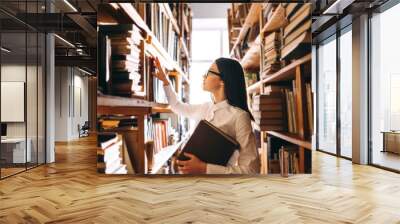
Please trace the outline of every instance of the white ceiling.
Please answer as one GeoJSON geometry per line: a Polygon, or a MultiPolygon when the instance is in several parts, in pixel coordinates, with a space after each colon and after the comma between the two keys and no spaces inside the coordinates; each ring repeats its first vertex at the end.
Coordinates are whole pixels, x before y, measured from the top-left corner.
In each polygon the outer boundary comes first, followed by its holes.
{"type": "Polygon", "coordinates": [[[193,18],[197,19],[200,18],[227,18],[227,10],[231,5],[231,3],[190,3],[190,5],[192,9],[193,14],[193,18]]]}

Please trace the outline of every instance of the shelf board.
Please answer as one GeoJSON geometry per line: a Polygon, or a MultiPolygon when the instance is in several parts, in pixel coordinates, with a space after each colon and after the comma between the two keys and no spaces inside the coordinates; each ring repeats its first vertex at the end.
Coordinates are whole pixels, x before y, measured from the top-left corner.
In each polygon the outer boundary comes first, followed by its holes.
{"type": "Polygon", "coordinates": [[[97,108],[98,114],[107,114],[111,113],[120,114],[130,115],[135,114],[143,114],[158,113],[156,112],[163,113],[172,113],[168,104],[163,104],[152,102],[146,100],[133,98],[113,96],[109,95],[99,95],[97,98],[97,108]]]}
{"type": "Polygon", "coordinates": [[[259,81],[248,87],[247,90],[248,93],[259,92],[261,85],[271,83],[283,81],[287,80],[291,80],[295,78],[295,73],[296,67],[305,63],[310,62],[311,62],[311,53],[303,57],[294,61],[290,64],[284,67],[277,72],[271,75],[267,78],[259,81]]]}
{"type": "Polygon", "coordinates": [[[151,109],[152,113],[173,113],[173,112],[169,106],[165,106],[167,107],[152,107],[151,109]]]}
{"type": "Polygon", "coordinates": [[[186,76],[185,75],[179,66],[176,61],[174,61],[161,44],[150,29],[137,12],[133,5],[129,3],[118,3],[119,5],[132,20],[141,28],[146,32],[149,37],[150,35],[151,42],[149,41],[151,44],[146,45],[146,50],[153,56],[158,56],[160,60],[161,63],[169,70],[175,70],[184,76],[186,76]]]}
{"type": "Polygon", "coordinates": [[[258,21],[262,6],[260,3],[253,3],[250,8],[249,12],[247,15],[244,23],[240,30],[239,34],[235,41],[231,50],[230,55],[232,56],[234,52],[234,50],[240,43],[246,34],[248,30],[249,29],[258,21]]]}
{"type": "Polygon", "coordinates": [[[121,132],[119,133],[126,132],[131,132],[138,131],[138,127],[117,127],[113,128],[105,129],[104,128],[99,132],[121,132]]]}
{"type": "Polygon", "coordinates": [[[306,140],[301,139],[300,137],[295,134],[285,132],[271,131],[266,131],[267,134],[284,140],[291,143],[310,150],[312,149],[311,144],[311,142],[306,140]]]}

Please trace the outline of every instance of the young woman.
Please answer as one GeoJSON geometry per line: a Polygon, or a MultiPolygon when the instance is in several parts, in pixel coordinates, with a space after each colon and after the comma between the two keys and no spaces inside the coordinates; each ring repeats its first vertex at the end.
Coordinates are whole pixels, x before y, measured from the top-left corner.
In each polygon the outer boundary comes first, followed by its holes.
{"type": "MultiPolygon", "coordinates": [[[[214,164],[208,164],[202,161],[192,154],[186,153],[185,155],[191,160],[183,161],[177,161],[179,171],[184,174],[254,174],[259,173],[260,169],[259,155],[256,146],[255,136],[252,131],[251,122],[253,118],[248,109],[247,102],[246,89],[243,70],[239,62],[235,60],[227,58],[219,58],[213,63],[204,77],[203,82],[203,89],[211,93],[213,97],[213,102],[201,104],[187,104],[180,101],[171,86],[168,78],[158,59],[159,58],[155,58],[154,62],[156,69],[155,76],[164,83],[164,89],[172,111],[183,116],[199,121],[205,119],[235,139],[240,145],[240,149],[235,151],[228,162],[227,166],[222,166],[214,164]]],[[[205,135],[204,140],[208,138],[205,135]]]]}

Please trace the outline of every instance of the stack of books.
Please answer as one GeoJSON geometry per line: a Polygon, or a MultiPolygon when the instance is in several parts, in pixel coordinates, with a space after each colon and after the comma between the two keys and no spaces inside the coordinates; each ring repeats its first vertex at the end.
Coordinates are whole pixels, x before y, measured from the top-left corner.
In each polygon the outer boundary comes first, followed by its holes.
{"type": "Polygon", "coordinates": [[[103,132],[98,134],[98,138],[97,141],[98,145],[97,154],[97,170],[99,173],[112,174],[127,174],[127,168],[125,164],[122,164],[123,158],[121,151],[122,149],[122,141],[121,137],[114,133],[103,132]]]}
{"type": "Polygon", "coordinates": [[[307,3],[303,4],[297,3],[291,3],[286,5],[286,15],[289,22],[283,29],[283,46],[281,52],[281,57],[285,59],[290,60],[301,57],[311,52],[311,12],[312,8],[311,4],[307,3]]]}
{"type": "Polygon", "coordinates": [[[283,97],[282,92],[273,92],[275,93],[257,95],[253,97],[252,113],[255,120],[255,124],[258,126],[260,131],[284,131],[285,127],[283,106],[283,97]]]}
{"type": "Polygon", "coordinates": [[[281,39],[281,33],[278,31],[267,34],[264,41],[264,61],[262,77],[264,79],[268,77],[272,74],[278,71],[281,67],[280,57],[281,39]]]}
{"type": "Polygon", "coordinates": [[[112,26],[108,37],[110,42],[111,47],[110,66],[111,64],[110,73],[110,77],[108,81],[110,89],[110,95],[127,96],[144,97],[146,91],[145,78],[142,74],[141,55],[141,46],[143,39],[141,30],[135,24],[130,24],[128,25],[122,25],[112,26]]]}

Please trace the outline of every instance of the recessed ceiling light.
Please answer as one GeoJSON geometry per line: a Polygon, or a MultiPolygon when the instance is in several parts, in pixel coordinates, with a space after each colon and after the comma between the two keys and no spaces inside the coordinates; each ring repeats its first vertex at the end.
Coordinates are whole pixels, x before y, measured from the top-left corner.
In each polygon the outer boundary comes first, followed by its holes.
{"type": "Polygon", "coordinates": [[[1,49],[0,47],[1,51],[3,51],[7,53],[10,53],[12,51],[4,47],[1,47],[1,49]]]}
{"type": "Polygon", "coordinates": [[[78,70],[79,70],[84,73],[88,75],[93,75],[93,74],[79,67],[78,66],[78,70]]]}
{"type": "Polygon", "coordinates": [[[64,1],[73,11],[78,12],[78,11],[68,0],[64,0],[64,1]]]}
{"type": "Polygon", "coordinates": [[[66,44],[72,47],[73,48],[77,47],[76,46],[62,37],[56,34],[53,35],[56,37],[66,44]]]}

